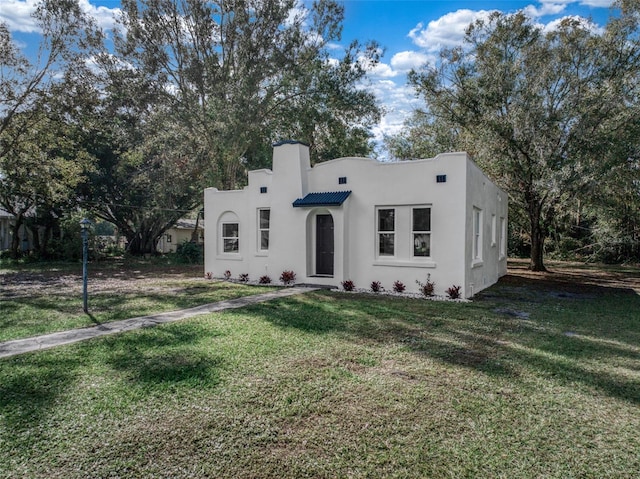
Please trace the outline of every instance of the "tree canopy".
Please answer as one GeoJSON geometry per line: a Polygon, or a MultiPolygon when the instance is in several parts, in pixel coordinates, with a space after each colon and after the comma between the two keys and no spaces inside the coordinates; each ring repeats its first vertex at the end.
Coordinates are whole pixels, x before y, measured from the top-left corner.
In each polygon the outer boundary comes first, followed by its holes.
{"type": "MultiPolygon", "coordinates": [[[[373,94],[360,87],[368,65],[377,63],[380,52],[378,45],[352,42],[337,59],[330,55],[329,43],[340,41],[344,7],[332,0],[319,0],[307,9],[293,0],[241,0],[204,2],[197,0],[122,0],[118,26],[112,34],[113,49],[99,48],[103,35],[81,13],[78,0],[42,1],[36,14],[41,20],[43,35],[41,50],[49,56],[40,69],[31,68],[4,27],[0,28],[2,79],[2,150],[12,159],[27,146],[18,144],[30,113],[35,112],[35,99],[41,102],[40,110],[45,112],[47,101],[73,105],[66,116],[55,116],[73,137],[72,141],[88,160],[80,174],[74,200],[100,218],[113,222],[128,239],[131,253],[153,253],[159,236],[178,218],[201,204],[203,187],[237,188],[244,185],[247,167],[262,167],[270,156],[264,147],[281,138],[293,138],[311,143],[314,161],[352,153],[367,154],[372,150],[370,128],[381,115],[373,94]],[[49,71],[55,63],[63,72],[68,91],[53,88],[62,83],[49,71]],[[74,35],[65,50],[65,35],[74,35]]],[[[8,183],[15,185],[15,163],[3,162],[0,169],[8,183]]]]}
{"type": "Polygon", "coordinates": [[[607,172],[624,168],[634,205],[640,205],[637,178],[640,113],[638,101],[638,74],[640,67],[636,17],[625,14],[609,23],[603,33],[597,32],[592,24],[580,19],[565,18],[555,29],[547,32],[522,13],[507,15],[495,13],[485,19],[477,21],[467,28],[464,47],[442,50],[439,62],[412,73],[409,80],[426,103],[426,108],[409,134],[388,142],[401,156],[425,148],[415,141],[423,132],[439,146],[447,144],[470,151],[485,170],[509,193],[515,217],[526,218],[531,248],[531,270],[544,270],[544,243],[554,222],[568,210],[578,210],[580,197],[590,202],[596,191],[603,192],[603,180],[624,181],[621,177],[609,178],[607,172]]]}

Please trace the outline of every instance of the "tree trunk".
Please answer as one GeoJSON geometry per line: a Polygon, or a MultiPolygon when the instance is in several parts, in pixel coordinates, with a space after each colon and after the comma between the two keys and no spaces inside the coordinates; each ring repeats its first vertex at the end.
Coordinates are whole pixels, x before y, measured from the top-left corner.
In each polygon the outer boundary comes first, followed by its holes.
{"type": "Polygon", "coordinates": [[[196,244],[198,243],[199,231],[198,232],[199,222],[200,216],[203,211],[202,211],[197,214],[197,216],[195,226],[193,231],[191,234],[191,242],[196,244]]]}
{"type": "Polygon", "coordinates": [[[531,202],[529,209],[530,224],[531,256],[529,268],[532,271],[547,271],[543,261],[544,251],[545,232],[541,222],[542,219],[541,214],[542,205],[537,202],[531,202]]]}
{"type": "Polygon", "coordinates": [[[32,239],[32,245],[34,253],[41,258],[41,249],[40,234],[38,224],[34,225],[30,221],[31,225],[24,224],[31,231],[32,239]]]}
{"type": "Polygon", "coordinates": [[[10,225],[12,235],[12,239],[10,249],[11,258],[16,259],[19,257],[20,240],[19,233],[20,228],[23,222],[23,217],[19,214],[15,219],[14,223],[10,225]]]}
{"type": "Polygon", "coordinates": [[[53,227],[49,223],[44,228],[43,234],[41,238],[40,247],[40,255],[44,258],[49,258],[49,253],[48,249],[51,239],[51,235],[53,227]]]}
{"type": "Polygon", "coordinates": [[[157,238],[147,233],[137,232],[132,238],[128,238],[129,241],[128,246],[128,252],[135,256],[141,256],[147,254],[157,254],[157,238]]]}

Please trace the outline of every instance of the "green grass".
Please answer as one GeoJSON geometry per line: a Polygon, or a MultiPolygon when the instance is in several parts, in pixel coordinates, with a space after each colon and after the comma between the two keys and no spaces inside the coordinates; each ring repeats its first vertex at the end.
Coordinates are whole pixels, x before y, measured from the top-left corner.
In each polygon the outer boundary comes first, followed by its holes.
{"type": "Polygon", "coordinates": [[[59,263],[22,266],[11,272],[19,276],[12,276],[8,270],[0,271],[0,278],[8,278],[5,283],[19,281],[27,273],[30,283],[39,282],[43,285],[29,294],[22,294],[19,287],[5,294],[0,293],[0,308],[2,316],[0,323],[0,341],[23,338],[157,313],[174,310],[266,292],[274,288],[255,287],[218,281],[206,281],[201,278],[202,268],[197,266],[169,266],[140,261],[128,265],[109,263],[91,265],[88,293],[89,314],[83,313],[82,304],[81,276],[77,276],[78,265],[59,263]],[[118,284],[110,286],[109,281],[117,280],[118,284]],[[145,283],[140,286],[141,279],[145,283]]]}
{"type": "Polygon", "coordinates": [[[161,291],[125,292],[117,292],[93,293],[89,295],[89,315],[82,312],[82,296],[71,297],[67,294],[50,294],[36,298],[20,298],[2,301],[4,319],[0,323],[0,341],[22,338],[75,328],[88,326],[162,312],[175,310],[266,292],[268,289],[222,282],[210,282],[186,280],[171,282],[163,282],[161,291]],[[165,288],[170,288],[169,294],[165,288]]]}
{"type": "Polygon", "coordinates": [[[621,288],[592,288],[585,292],[566,294],[539,281],[501,282],[471,303],[450,303],[325,292],[313,293],[26,355],[0,360],[0,478],[150,477],[231,477],[235,478],[376,477],[634,478],[640,470],[640,295],[621,288]]]}

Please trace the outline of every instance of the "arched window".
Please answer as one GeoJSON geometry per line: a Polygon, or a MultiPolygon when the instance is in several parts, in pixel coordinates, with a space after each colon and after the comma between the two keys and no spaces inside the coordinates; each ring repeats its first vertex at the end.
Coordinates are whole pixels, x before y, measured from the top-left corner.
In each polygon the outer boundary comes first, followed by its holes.
{"type": "Polygon", "coordinates": [[[218,249],[219,253],[228,254],[238,254],[240,251],[240,223],[237,215],[234,212],[228,211],[221,215],[218,224],[219,239],[218,244],[218,249]]]}

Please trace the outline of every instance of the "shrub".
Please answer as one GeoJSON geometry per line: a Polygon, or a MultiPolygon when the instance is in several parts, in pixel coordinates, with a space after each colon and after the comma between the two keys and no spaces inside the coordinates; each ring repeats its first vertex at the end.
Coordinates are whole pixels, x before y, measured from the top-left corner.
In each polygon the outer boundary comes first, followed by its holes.
{"type": "Polygon", "coordinates": [[[461,286],[459,286],[453,285],[447,289],[446,292],[447,294],[450,299],[457,299],[461,297],[461,286]]]}
{"type": "Polygon", "coordinates": [[[395,281],[393,285],[393,290],[397,293],[401,293],[405,291],[406,287],[401,281],[395,281]]]}
{"type": "Polygon", "coordinates": [[[239,275],[239,281],[245,283],[249,281],[249,275],[245,273],[239,275]]]}
{"type": "Polygon", "coordinates": [[[225,280],[229,280],[231,277],[231,272],[228,270],[226,270],[223,275],[225,280]]]}
{"type": "Polygon", "coordinates": [[[202,249],[201,245],[186,240],[178,245],[176,249],[176,256],[177,260],[181,263],[194,264],[201,263],[203,258],[202,249]]]}
{"type": "Polygon", "coordinates": [[[373,281],[370,286],[371,291],[375,293],[377,293],[381,291],[383,289],[381,283],[378,281],[373,281]]]}
{"type": "Polygon", "coordinates": [[[280,277],[280,280],[283,284],[288,285],[292,284],[295,280],[296,276],[295,272],[291,271],[283,271],[280,277]]]}
{"type": "Polygon", "coordinates": [[[262,284],[269,284],[271,283],[271,279],[268,275],[264,275],[259,278],[259,283],[262,284]]]}
{"type": "Polygon", "coordinates": [[[205,278],[205,279],[209,280],[213,279],[213,273],[211,272],[206,272],[204,276],[205,278]]]}
{"type": "Polygon", "coordinates": [[[426,283],[423,283],[417,280],[416,281],[422,294],[426,297],[430,297],[433,296],[434,292],[435,282],[430,281],[430,274],[428,274],[426,283]]]}
{"type": "Polygon", "coordinates": [[[351,280],[346,280],[341,283],[341,284],[344,290],[347,291],[353,291],[355,287],[355,285],[353,281],[351,280]]]}

